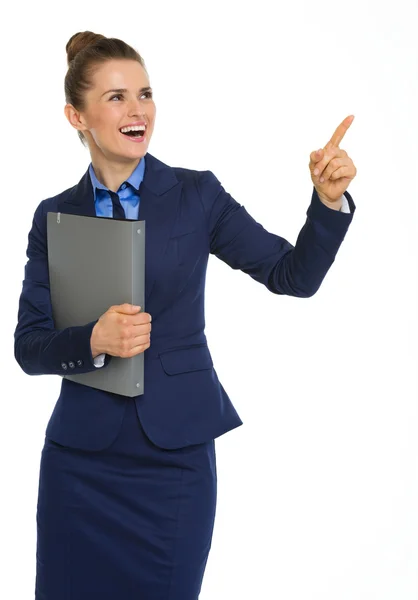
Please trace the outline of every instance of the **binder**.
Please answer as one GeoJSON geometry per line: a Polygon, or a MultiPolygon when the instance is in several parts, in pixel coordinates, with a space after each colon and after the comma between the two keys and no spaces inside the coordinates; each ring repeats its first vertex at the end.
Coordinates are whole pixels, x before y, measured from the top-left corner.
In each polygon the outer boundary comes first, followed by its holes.
{"type": "MultiPolygon", "coordinates": [[[[97,319],[113,305],[128,303],[141,306],[141,312],[145,311],[145,221],[68,214],[59,212],[48,212],[47,220],[48,261],[52,310],[55,327],[59,329],[86,324],[97,319]]],[[[85,374],[64,374],[64,378],[84,385],[130,397],[144,394],[144,352],[130,358],[112,357],[108,365],[85,374]]]]}

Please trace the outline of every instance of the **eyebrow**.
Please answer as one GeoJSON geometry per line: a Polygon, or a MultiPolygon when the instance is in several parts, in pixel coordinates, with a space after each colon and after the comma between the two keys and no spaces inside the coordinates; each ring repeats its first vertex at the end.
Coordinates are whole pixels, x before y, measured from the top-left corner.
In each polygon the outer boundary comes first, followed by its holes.
{"type": "MultiPolygon", "coordinates": [[[[122,88],[118,88],[120,89],[114,89],[108,90],[103,93],[101,97],[109,93],[125,93],[129,90],[122,88]]],[[[139,90],[141,93],[148,91],[152,91],[152,88],[150,87],[144,87],[139,90]]]]}

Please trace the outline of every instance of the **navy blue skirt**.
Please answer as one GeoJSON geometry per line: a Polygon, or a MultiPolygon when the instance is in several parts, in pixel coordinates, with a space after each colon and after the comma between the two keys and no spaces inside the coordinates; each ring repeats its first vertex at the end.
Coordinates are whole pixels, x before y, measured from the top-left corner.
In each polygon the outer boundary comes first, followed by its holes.
{"type": "Polygon", "coordinates": [[[125,415],[118,437],[109,448],[96,452],[71,449],[46,439],[41,458],[37,520],[37,543],[36,600],[197,600],[211,544],[216,504],[216,465],[214,441],[174,450],[160,449],[148,439],[137,416],[134,400],[127,399],[125,415]]]}

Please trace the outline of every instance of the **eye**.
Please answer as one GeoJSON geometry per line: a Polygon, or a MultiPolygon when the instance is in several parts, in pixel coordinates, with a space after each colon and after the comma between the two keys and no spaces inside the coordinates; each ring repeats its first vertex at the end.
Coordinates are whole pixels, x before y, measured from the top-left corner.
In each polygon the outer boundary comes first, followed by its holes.
{"type": "MultiPolygon", "coordinates": [[[[147,99],[151,99],[153,95],[152,91],[146,91],[148,92],[144,92],[141,97],[145,96],[147,99]]],[[[116,98],[121,98],[124,96],[121,94],[117,94],[110,97],[109,101],[113,101],[116,98]]]]}

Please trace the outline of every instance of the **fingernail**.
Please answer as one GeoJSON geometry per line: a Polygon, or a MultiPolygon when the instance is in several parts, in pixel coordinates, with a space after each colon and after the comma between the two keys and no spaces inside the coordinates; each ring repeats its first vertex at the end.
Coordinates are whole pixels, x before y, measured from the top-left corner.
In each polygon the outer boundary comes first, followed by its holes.
{"type": "Polygon", "coordinates": [[[323,177],[320,178],[320,183],[323,183],[325,181],[323,177]]]}
{"type": "Polygon", "coordinates": [[[314,172],[314,174],[315,176],[319,174],[319,169],[315,169],[314,172]]]}

